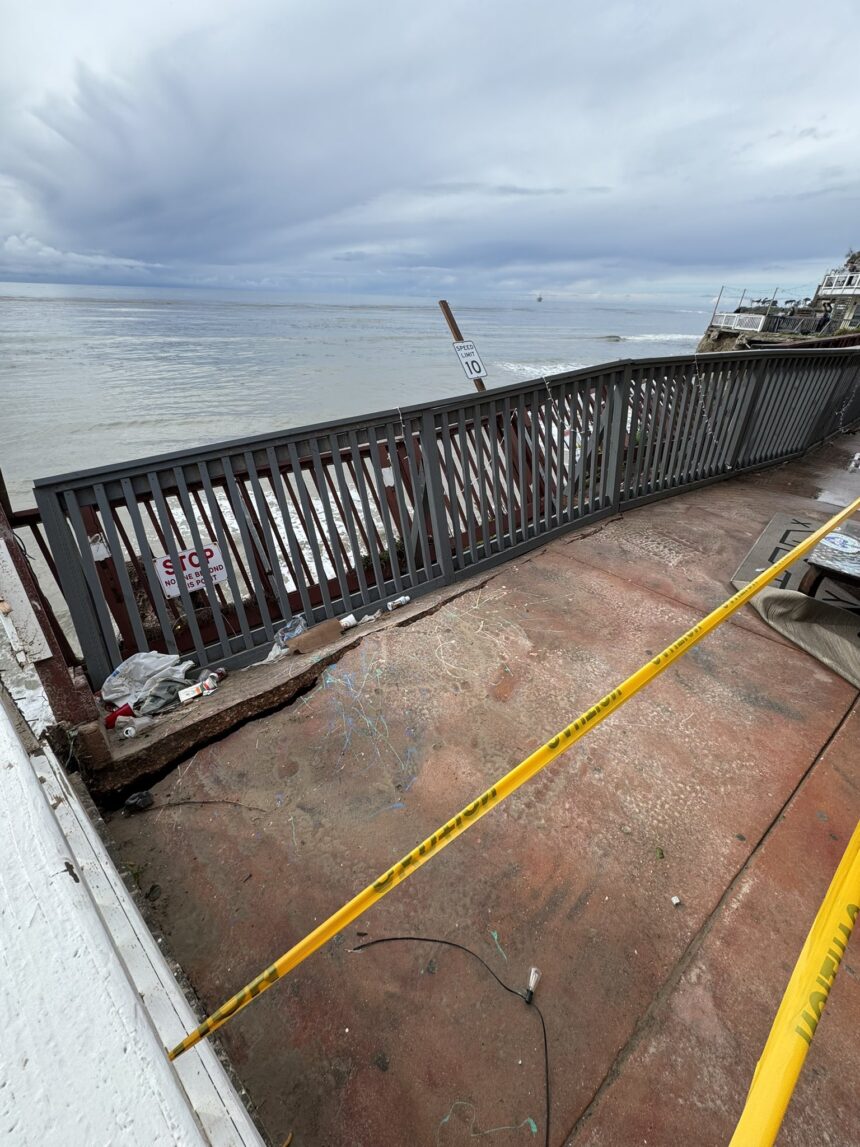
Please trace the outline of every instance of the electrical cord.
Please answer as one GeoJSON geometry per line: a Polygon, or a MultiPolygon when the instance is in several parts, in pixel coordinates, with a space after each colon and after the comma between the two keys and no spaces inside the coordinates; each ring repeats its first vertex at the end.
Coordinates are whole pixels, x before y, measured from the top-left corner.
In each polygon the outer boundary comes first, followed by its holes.
{"type": "Polygon", "coordinates": [[[539,1007],[530,997],[531,993],[513,988],[504,982],[480,955],[464,945],[449,940],[419,936],[389,936],[367,941],[354,947],[352,952],[358,952],[380,944],[407,941],[438,944],[459,950],[476,959],[505,991],[520,998],[538,1014],[542,1028],[544,1055],[545,1132],[545,1147],[550,1147],[550,1086],[548,1041],[545,1020],[539,1007]]]}

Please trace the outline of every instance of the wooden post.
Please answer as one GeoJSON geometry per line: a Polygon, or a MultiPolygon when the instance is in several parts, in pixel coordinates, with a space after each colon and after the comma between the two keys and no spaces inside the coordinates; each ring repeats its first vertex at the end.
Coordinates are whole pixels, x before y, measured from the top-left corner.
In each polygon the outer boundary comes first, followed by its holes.
{"type": "Polygon", "coordinates": [[[17,578],[30,604],[51,655],[33,664],[47,696],[52,710],[58,722],[76,725],[97,720],[98,714],[92,695],[87,689],[76,687],[66,662],[55,632],[45,610],[35,578],[14,534],[6,509],[9,500],[4,497],[0,501],[0,537],[4,542],[17,578]]]}
{"type": "MultiPolygon", "coordinates": [[[[445,300],[439,300],[439,305],[455,343],[465,341],[459,327],[447,301],[445,300]]],[[[486,387],[482,378],[475,378],[473,380],[477,390],[482,393],[486,391],[486,387]]]]}

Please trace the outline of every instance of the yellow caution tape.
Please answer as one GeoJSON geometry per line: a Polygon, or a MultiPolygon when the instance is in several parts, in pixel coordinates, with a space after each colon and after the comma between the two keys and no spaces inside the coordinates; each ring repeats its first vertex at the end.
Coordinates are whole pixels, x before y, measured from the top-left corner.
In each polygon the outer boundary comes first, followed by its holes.
{"type": "Polygon", "coordinates": [[[860,497],[699,622],[513,769],[306,936],[212,1014],[169,1053],[171,1061],[220,1027],[268,988],[361,915],[484,815],[589,732],[745,603],[860,508],[860,497]]]}
{"type": "Polygon", "coordinates": [[[860,827],[858,823],[815,919],[794,969],[755,1071],[743,1112],[729,1147],[770,1147],[775,1140],[860,909],[860,827]]]}

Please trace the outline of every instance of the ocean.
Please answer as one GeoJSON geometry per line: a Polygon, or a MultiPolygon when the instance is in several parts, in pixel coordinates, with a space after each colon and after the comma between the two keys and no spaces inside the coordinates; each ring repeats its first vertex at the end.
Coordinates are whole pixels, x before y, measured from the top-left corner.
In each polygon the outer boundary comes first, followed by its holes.
{"type": "MultiPolygon", "coordinates": [[[[232,438],[473,392],[452,349],[449,333],[435,301],[304,301],[273,294],[168,288],[130,288],[0,283],[0,464],[15,507],[33,505],[32,481],[40,477],[232,438]]],[[[695,348],[711,312],[705,300],[674,305],[546,299],[539,304],[534,296],[515,302],[453,306],[465,338],[474,340],[488,370],[487,388],[620,358],[689,353],[695,348]]]]}

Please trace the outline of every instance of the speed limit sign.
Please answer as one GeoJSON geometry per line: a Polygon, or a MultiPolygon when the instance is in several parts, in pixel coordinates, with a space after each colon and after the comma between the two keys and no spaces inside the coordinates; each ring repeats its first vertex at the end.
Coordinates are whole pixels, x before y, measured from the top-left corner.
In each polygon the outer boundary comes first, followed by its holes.
{"type": "Polygon", "coordinates": [[[470,341],[454,342],[454,347],[466,375],[470,379],[486,377],[487,373],[478,353],[474,343],[470,341]]]}

